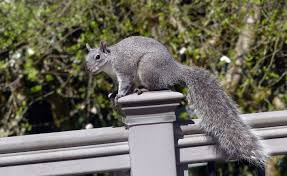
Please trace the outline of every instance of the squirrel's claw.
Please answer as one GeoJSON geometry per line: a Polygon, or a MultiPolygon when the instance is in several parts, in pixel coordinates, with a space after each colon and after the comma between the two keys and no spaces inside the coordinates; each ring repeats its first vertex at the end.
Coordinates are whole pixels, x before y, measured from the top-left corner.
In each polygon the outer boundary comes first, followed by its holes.
{"type": "Polygon", "coordinates": [[[139,95],[143,93],[144,92],[150,91],[148,89],[144,88],[135,88],[134,91],[134,93],[137,93],[139,95]]]}
{"type": "Polygon", "coordinates": [[[118,99],[125,96],[126,95],[121,94],[117,94],[115,97],[115,101],[118,101],[118,99]]]}
{"type": "Polygon", "coordinates": [[[113,93],[109,93],[108,96],[109,100],[111,101],[113,106],[117,106],[117,99],[116,101],[117,92],[111,92],[113,93]]]}
{"type": "Polygon", "coordinates": [[[116,99],[114,98],[118,95],[117,94],[116,92],[113,92],[108,94],[108,98],[111,100],[116,99]]]}
{"type": "Polygon", "coordinates": [[[126,95],[119,94],[118,93],[115,97],[113,102],[116,107],[118,107],[119,106],[118,101],[118,99],[125,96],[126,95]]]}

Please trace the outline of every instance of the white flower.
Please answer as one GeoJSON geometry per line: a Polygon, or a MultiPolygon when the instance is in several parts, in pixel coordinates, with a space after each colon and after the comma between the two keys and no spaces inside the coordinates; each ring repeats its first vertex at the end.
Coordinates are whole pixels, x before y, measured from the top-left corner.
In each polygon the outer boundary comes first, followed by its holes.
{"type": "Polygon", "coordinates": [[[55,37],[53,37],[49,42],[49,44],[53,44],[55,41],[55,37]]]}
{"type": "Polygon", "coordinates": [[[27,51],[28,55],[32,55],[36,52],[31,48],[28,48],[27,51]]]}
{"type": "Polygon", "coordinates": [[[251,17],[249,16],[246,21],[248,24],[252,24],[255,23],[255,20],[251,17]]]}
{"type": "Polygon", "coordinates": [[[187,48],[183,47],[179,50],[179,52],[181,55],[185,53],[186,49],[187,48]]]}
{"type": "Polygon", "coordinates": [[[97,114],[97,110],[94,106],[93,108],[91,108],[90,112],[94,114],[97,114]]]}
{"type": "Polygon", "coordinates": [[[80,104],[79,107],[79,109],[83,110],[85,107],[85,105],[84,104],[80,104]]]}
{"type": "Polygon", "coordinates": [[[19,52],[17,52],[13,54],[12,57],[14,59],[19,59],[21,57],[21,53],[19,52]]]}
{"type": "Polygon", "coordinates": [[[13,67],[14,66],[16,62],[15,59],[12,59],[8,62],[10,67],[13,67]]]}
{"type": "Polygon", "coordinates": [[[227,62],[225,63],[230,63],[231,61],[231,59],[230,58],[226,56],[222,56],[220,59],[220,61],[227,62]]]}
{"type": "Polygon", "coordinates": [[[90,123],[88,123],[87,125],[86,123],[85,129],[92,129],[93,127],[94,126],[90,123]]]}

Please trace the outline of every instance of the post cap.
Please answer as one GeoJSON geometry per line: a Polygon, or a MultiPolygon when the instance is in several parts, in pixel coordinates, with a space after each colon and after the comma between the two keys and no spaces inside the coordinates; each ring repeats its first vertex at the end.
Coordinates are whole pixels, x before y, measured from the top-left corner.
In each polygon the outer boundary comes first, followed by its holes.
{"type": "Polygon", "coordinates": [[[118,102],[121,106],[122,107],[129,107],[145,105],[167,104],[172,103],[177,103],[181,101],[184,97],[184,95],[178,92],[176,92],[168,90],[165,90],[161,91],[153,91],[145,92],[139,95],[137,94],[136,93],[125,96],[119,99],[118,102]]]}
{"type": "Polygon", "coordinates": [[[160,123],[169,122],[175,121],[175,108],[179,105],[180,101],[184,98],[184,95],[178,92],[167,90],[162,91],[155,91],[145,92],[140,95],[134,94],[128,95],[119,99],[118,103],[126,117],[122,120],[128,126],[141,124],[160,123]]]}

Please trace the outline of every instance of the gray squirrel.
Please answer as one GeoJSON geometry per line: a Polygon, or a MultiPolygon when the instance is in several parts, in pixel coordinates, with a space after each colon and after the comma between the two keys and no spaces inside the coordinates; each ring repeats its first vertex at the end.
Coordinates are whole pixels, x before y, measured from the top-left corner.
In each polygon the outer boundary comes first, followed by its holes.
{"type": "Polygon", "coordinates": [[[158,90],[167,89],[171,86],[177,85],[181,85],[188,88],[187,101],[193,104],[197,116],[201,118],[200,126],[202,130],[212,137],[216,143],[216,149],[227,159],[234,159],[247,161],[257,166],[263,166],[267,156],[264,152],[259,140],[250,130],[249,126],[243,123],[239,116],[234,102],[229,97],[218,83],[217,79],[206,70],[194,66],[190,67],[182,64],[174,60],[165,46],[154,39],[140,36],[133,36],[124,39],[108,48],[105,42],[100,42],[100,48],[91,48],[87,43],[86,46],[89,52],[86,57],[85,63],[88,71],[95,74],[104,72],[112,78],[114,83],[118,84],[118,91],[115,97],[115,101],[120,98],[135,91],[139,93],[148,90],[158,90]],[[138,89],[140,87],[145,89],[138,89]]]}

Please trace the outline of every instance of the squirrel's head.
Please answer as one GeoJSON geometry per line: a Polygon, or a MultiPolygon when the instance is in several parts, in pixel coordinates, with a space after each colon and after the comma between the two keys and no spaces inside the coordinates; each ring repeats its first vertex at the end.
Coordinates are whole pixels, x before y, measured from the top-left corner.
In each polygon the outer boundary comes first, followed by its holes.
{"type": "Polygon", "coordinates": [[[107,46],[105,42],[101,41],[100,43],[100,47],[98,48],[92,48],[88,45],[90,44],[86,44],[86,48],[87,48],[89,52],[86,57],[86,67],[88,71],[96,74],[102,71],[104,66],[108,61],[109,60],[110,50],[107,46]]]}

